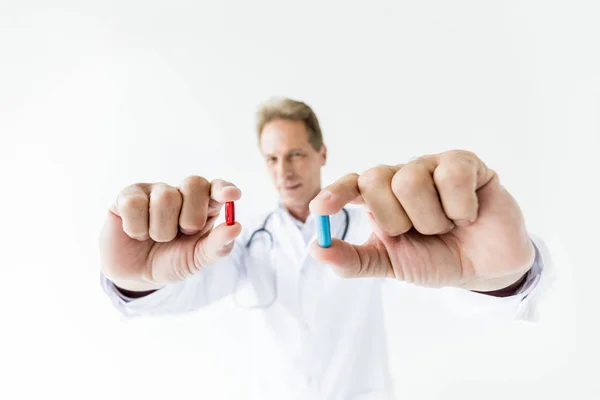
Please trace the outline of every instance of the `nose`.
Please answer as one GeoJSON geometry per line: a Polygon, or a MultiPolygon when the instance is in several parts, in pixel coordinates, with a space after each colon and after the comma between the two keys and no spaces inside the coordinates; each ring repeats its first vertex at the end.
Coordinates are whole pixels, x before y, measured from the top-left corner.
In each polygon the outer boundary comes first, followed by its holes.
{"type": "Polygon", "coordinates": [[[285,160],[279,160],[277,164],[277,173],[279,176],[284,178],[292,175],[293,170],[292,172],[291,164],[289,161],[285,160]]]}

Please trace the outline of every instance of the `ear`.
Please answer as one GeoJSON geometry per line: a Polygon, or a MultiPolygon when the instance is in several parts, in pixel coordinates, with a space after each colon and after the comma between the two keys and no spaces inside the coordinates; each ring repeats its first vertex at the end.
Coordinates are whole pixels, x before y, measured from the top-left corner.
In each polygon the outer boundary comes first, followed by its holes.
{"type": "Polygon", "coordinates": [[[326,144],[322,144],[320,152],[320,154],[322,157],[322,165],[323,167],[326,163],[327,159],[327,147],[324,145],[326,144]]]}

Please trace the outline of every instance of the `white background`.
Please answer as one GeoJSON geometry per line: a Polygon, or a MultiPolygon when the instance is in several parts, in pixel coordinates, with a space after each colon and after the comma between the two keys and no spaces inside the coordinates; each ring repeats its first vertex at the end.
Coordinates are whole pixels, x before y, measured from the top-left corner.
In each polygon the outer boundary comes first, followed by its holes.
{"type": "Polygon", "coordinates": [[[425,320],[420,314],[403,321],[393,318],[394,308],[412,306],[396,293],[385,293],[392,367],[399,399],[468,399],[599,398],[597,326],[599,263],[598,163],[600,127],[600,11],[596,1],[373,1],[365,2],[193,1],[33,2],[0,0],[0,248],[0,399],[242,399],[237,381],[244,372],[244,349],[225,334],[235,328],[235,313],[218,307],[184,317],[123,322],[101,291],[98,278],[97,239],[107,207],[123,186],[140,181],[164,181],[175,185],[190,173],[231,180],[241,187],[245,196],[238,204],[239,217],[273,206],[276,199],[256,148],[253,116],[258,104],[273,95],[291,96],[308,102],[319,115],[330,154],[323,182],[382,163],[401,163],[417,155],[459,148],[473,150],[496,172],[523,208],[529,229],[546,240],[555,260],[558,278],[540,307],[541,321],[536,325],[425,320]]]}

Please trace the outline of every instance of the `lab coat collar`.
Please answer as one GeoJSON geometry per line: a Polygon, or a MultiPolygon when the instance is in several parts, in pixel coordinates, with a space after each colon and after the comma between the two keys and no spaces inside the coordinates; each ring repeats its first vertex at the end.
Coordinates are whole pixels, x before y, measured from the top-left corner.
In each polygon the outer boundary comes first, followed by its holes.
{"type": "MultiPolygon", "coordinates": [[[[312,223],[316,219],[317,215],[311,212],[309,214],[305,222],[303,222],[294,217],[283,203],[280,199],[275,210],[284,215],[298,227],[301,227],[308,223],[312,223]]],[[[341,210],[335,214],[330,216],[331,222],[332,233],[332,237],[342,237],[337,235],[337,231],[338,223],[344,224],[346,223],[345,216],[343,210],[341,210]]],[[[340,236],[342,231],[340,231],[339,234],[340,236]]]]}
{"type": "Polygon", "coordinates": [[[294,265],[299,265],[305,257],[307,251],[303,236],[299,226],[303,223],[294,218],[281,201],[276,211],[279,216],[281,224],[279,228],[280,232],[277,239],[281,246],[284,253],[290,258],[294,265]]]}
{"type": "MultiPolygon", "coordinates": [[[[286,215],[298,226],[302,226],[307,223],[313,220],[317,217],[314,213],[310,212],[305,223],[297,219],[292,215],[284,204],[281,198],[278,199],[276,210],[286,215]]],[[[341,210],[335,214],[330,217],[332,221],[332,236],[338,237],[335,233],[333,222],[338,219],[344,224],[346,223],[345,218],[344,212],[341,210]]]]}

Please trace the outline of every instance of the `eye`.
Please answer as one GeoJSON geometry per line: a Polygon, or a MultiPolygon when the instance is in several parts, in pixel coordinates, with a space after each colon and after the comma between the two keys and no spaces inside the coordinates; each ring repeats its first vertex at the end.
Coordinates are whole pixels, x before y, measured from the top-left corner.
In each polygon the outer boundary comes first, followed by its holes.
{"type": "Polygon", "coordinates": [[[272,164],[272,163],[276,162],[276,158],[274,157],[268,157],[267,156],[266,161],[268,164],[272,164]]]}
{"type": "Polygon", "coordinates": [[[290,155],[292,155],[292,157],[301,157],[302,155],[302,153],[298,152],[294,152],[290,155]]]}

